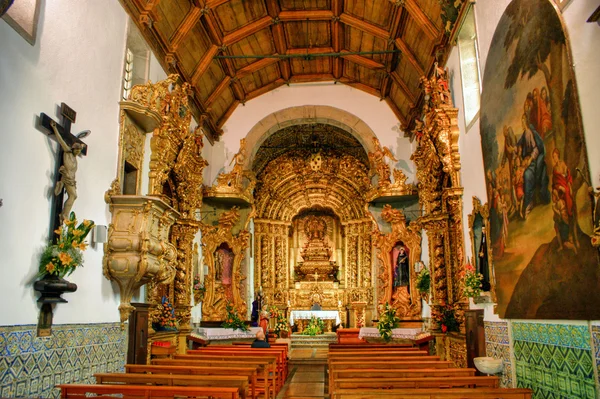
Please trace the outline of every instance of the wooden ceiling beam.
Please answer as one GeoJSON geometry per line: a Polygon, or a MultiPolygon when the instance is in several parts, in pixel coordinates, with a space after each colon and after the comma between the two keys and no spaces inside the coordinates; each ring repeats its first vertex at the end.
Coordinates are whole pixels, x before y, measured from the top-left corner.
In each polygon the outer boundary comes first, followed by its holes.
{"type": "Polygon", "coordinates": [[[232,79],[230,76],[225,76],[223,79],[210,95],[205,102],[205,107],[210,107],[214,102],[223,92],[229,85],[232,79]]]}
{"type": "Polygon", "coordinates": [[[290,80],[291,83],[303,83],[314,82],[333,81],[335,80],[333,75],[329,73],[323,73],[321,74],[300,74],[292,76],[290,80]]]}
{"type": "Polygon", "coordinates": [[[389,94],[393,80],[390,75],[386,75],[382,81],[380,92],[381,92],[382,99],[383,99],[389,96],[389,94]]]}
{"type": "Polygon", "coordinates": [[[201,17],[202,13],[202,9],[199,7],[195,7],[193,6],[190,11],[179,25],[175,31],[172,35],[170,39],[170,51],[175,52],[181,43],[189,33],[201,17]]]}
{"type": "Polygon", "coordinates": [[[313,54],[324,53],[330,53],[334,52],[332,47],[320,47],[318,48],[291,48],[287,50],[286,54],[291,55],[313,54]]]}
{"type": "MultiPolygon", "coordinates": [[[[281,22],[276,22],[271,28],[273,38],[276,51],[279,54],[287,54],[287,42],[285,37],[285,33],[281,22]]],[[[279,61],[281,76],[284,80],[288,81],[291,76],[291,69],[290,60],[283,59],[279,61]]],[[[276,4],[268,6],[269,10],[273,8],[279,8],[276,0],[267,0],[267,4],[271,2],[276,4]]]]}
{"type": "Polygon", "coordinates": [[[263,58],[245,66],[237,71],[236,78],[240,79],[245,76],[249,74],[253,73],[261,69],[271,65],[276,64],[279,60],[275,58],[263,58]]]}
{"type": "Polygon", "coordinates": [[[261,95],[277,88],[287,83],[281,78],[278,79],[264,86],[253,91],[248,93],[246,96],[246,101],[248,101],[261,95]]]}
{"type": "Polygon", "coordinates": [[[391,98],[387,97],[386,99],[385,97],[385,101],[393,112],[400,122],[403,128],[408,125],[406,116],[403,115],[391,98]]]}
{"type": "Polygon", "coordinates": [[[203,18],[201,18],[204,27],[207,32],[212,43],[220,47],[223,45],[223,34],[220,29],[215,17],[211,11],[203,12],[203,18]]]}
{"type": "Polygon", "coordinates": [[[273,22],[273,18],[267,15],[262,18],[251,23],[224,36],[223,39],[223,43],[225,46],[229,46],[251,35],[256,33],[265,28],[269,27],[273,22]]]}
{"type": "Polygon", "coordinates": [[[214,8],[218,7],[218,6],[226,3],[230,0],[206,0],[206,7],[211,9],[214,8]]]}
{"type": "Polygon", "coordinates": [[[281,11],[278,0],[265,0],[265,4],[267,11],[268,14],[273,18],[277,18],[279,14],[281,11]]]}
{"type": "Polygon", "coordinates": [[[397,48],[401,51],[403,56],[411,63],[417,72],[418,76],[424,76],[425,72],[419,61],[417,60],[416,56],[410,47],[406,44],[402,38],[397,38],[394,42],[397,48]]]}
{"type": "Polygon", "coordinates": [[[191,84],[195,84],[203,73],[207,70],[214,57],[218,53],[219,49],[214,43],[204,54],[192,74],[190,81],[191,84]]]}
{"type": "Polygon", "coordinates": [[[280,21],[284,22],[299,21],[304,21],[308,20],[312,22],[313,21],[331,21],[335,14],[330,10],[295,10],[293,11],[281,11],[278,16],[280,21]]]}
{"type": "MultiPolygon", "coordinates": [[[[392,38],[397,37],[400,30],[400,25],[402,20],[403,10],[401,7],[395,7],[390,28],[390,37],[392,38]]],[[[386,71],[389,73],[395,69],[398,61],[399,55],[398,53],[390,53],[383,56],[383,63],[386,67],[386,71]]],[[[388,40],[386,50],[394,50],[395,44],[393,40],[388,40]]]]}
{"type": "Polygon", "coordinates": [[[394,82],[400,89],[407,98],[409,99],[411,107],[415,105],[417,100],[417,97],[411,92],[406,84],[401,78],[398,74],[398,73],[394,71],[390,75],[394,82]]]}
{"type": "MultiPolygon", "coordinates": [[[[342,55],[341,58],[352,62],[370,69],[384,69],[385,65],[374,60],[363,56],[352,54],[347,55],[342,55]]],[[[343,51],[343,53],[347,51],[343,51]]]]}
{"type": "MultiPolygon", "coordinates": [[[[334,16],[332,20],[331,28],[332,44],[334,52],[341,52],[345,48],[344,25],[340,20],[340,16],[343,11],[343,0],[332,0],[331,5],[334,16]]],[[[342,58],[338,57],[334,57],[332,71],[335,79],[340,79],[343,75],[344,62],[342,58]]]]}
{"type": "Polygon", "coordinates": [[[239,79],[235,78],[231,80],[231,87],[236,98],[243,104],[246,102],[245,92],[242,85],[239,80],[239,79]]]}
{"type": "Polygon", "coordinates": [[[390,39],[390,35],[388,31],[384,29],[359,19],[351,15],[343,12],[340,16],[340,20],[345,24],[362,31],[383,39],[387,41],[390,39]]]}
{"type": "Polygon", "coordinates": [[[424,32],[432,41],[436,41],[441,33],[437,28],[423,11],[419,5],[416,0],[406,0],[404,7],[412,17],[419,25],[424,32]]]}

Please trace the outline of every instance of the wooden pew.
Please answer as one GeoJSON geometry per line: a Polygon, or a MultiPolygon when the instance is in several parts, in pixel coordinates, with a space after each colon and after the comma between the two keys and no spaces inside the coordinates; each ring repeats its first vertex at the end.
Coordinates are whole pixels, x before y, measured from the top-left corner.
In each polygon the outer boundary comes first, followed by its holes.
{"type": "Polygon", "coordinates": [[[329,343],[329,350],[344,350],[351,349],[368,350],[372,350],[378,348],[403,348],[407,350],[420,350],[417,348],[413,347],[413,345],[409,343],[403,344],[377,344],[373,343],[357,344],[345,344],[329,343]]]}
{"type": "Polygon", "coordinates": [[[413,389],[434,388],[472,388],[476,387],[499,388],[499,377],[472,376],[462,377],[439,377],[427,376],[429,377],[405,378],[338,378],[333,381],[333,389],[330,393],[330,398],[337,399],[336,392],[342,389],[353,389],[362,391],[372,389],[405,389],[409,388],[413,389]]]}
{"type": "Polygon", "coordinates": [[[223,367],[217,367],[213,366],[209,367],[172,366],[156,365],[145,365],[127,364],[125,367],[125,373],[133,373],[153,375],[153,374],[186,375],[198,375],[210,377],[213,376],[226,376],[230,375],[246,377],[249,378],[251,394],[253,399],[257,399],[257,382],[258,366],[252,367],[233,367],[229,366],[223,367]]]}
{"type": "Polygon", "coordinates": [[[258,351],[250,353],[242,353],[234,351],[217,351],[198,354],[189,354],[173,355],[174,359],[179,360],[204,360],[208,359],[221,360],[228,360],[233,359],[236,361],[246,361],[267,360],[271,362],[269,371],[273,373],[274,386],[278,392],[283,385],[285,381],[282,377],[284,371],[283,366],[280,362],[280,353],[266,352],[262,352],[258,351]]]}
{"type": "Polygon", "coordinates": [[[439,368],[443,369],[452,367],[453,363],[450,361],[425,361],[408,358],[407,360],[400,360],[396,359],[392,360],[387,359],[383,359],[371,361],[367,359],[362,359],[362,361],[357,361],[353,358],[351,361],[341,360],[343,361],[335,360],[329,362],[329,389],[331,393],[333,386],[333,380],[340,377],[336,376],[340,370],[351,369],[369,371],[391,369],[389,370],[424,368],[439,368]]]}
{"type": "Polygon", "coordinates": [[[345,379],[368,378],[372,379],[383,378],[414,378],[425,377],[429,378],[452,377],[466,377],[475,376],[476,370],[472,368],[454,368],[438,369],[422,368],[420,369],[401,369],[381,370],[347,369],[335,371],[335,375],[336,379],[345,379]]]}
{"type": "Polygon", "coordinates": [[[349,389],[341,389],[336,394],[338,399],[379,399],[383,398],[398,399],[408,398],[415,399],[529,399],[533,396],[531,389],[511,388],[443,388],[441,389],[363,389],[359,390],[349,389]]]}
{"type": "Polygon", "coordinates": [[[201,398],[239,399],[239,388],[217,387],[189,387],[167,386],[133,385],[105,385],[83,384],[62,384],[57,386],[61,389],[61,399],[84,399],[88,397],[92,394],[96,394],[95,399],[114,399],[114,396],[104,396],[120,394],[125,398],[156,399],[201,398]]]}
{"type": "Polygon", "coordinates": [[[234,360],[229,356],[207,356],[203,358],[197,357],[194,359],[152,359],[152,365],[188,366],[193,367],[199,366],[212,367],[258,367],[259,371],[257,387],[257,392],[264,392],[266,399],[277,393],[276,366],[276,362],[274,356],[270,359],[253,357],[247,358],[236,358],[234,360]],[[259,377],[262,373],[262,379],[259,377]]]}
{"type": "Polygon", "coordinates": [[[224,375],[184,375],[162,374],[119,373],[96,373],[94,375],[97,384],[103,384],[116,385],[120,384],[137,385],[179,386],[225,387],[239,388],[241,399],[246,399],[249,388],[249,378],[246,376],[224,375]]]}
{"type": "Polygon", "coordinates": [[[215,354],[217,355],[225,353],[231,353],[245,356],[249,355],[266,354],[274,354],[278,357],[277,362],[278,371],[280,378],[281,384],[282,386],[287,378],[288,372],[288,368],[287,347],[278,346],[269,348],[257,348],[233,346],[212,346],[210,347],[202,348],[195,350],[188,350],[186,355],[198,355],[209,354],[207,355],[215,354]]]}

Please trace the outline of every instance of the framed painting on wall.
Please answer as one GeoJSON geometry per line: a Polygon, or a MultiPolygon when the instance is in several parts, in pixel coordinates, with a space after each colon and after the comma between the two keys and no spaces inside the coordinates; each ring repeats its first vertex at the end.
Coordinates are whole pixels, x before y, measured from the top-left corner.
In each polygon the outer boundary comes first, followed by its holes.
{"type": "Polygon", "coordinates": [[[590,175],[576,83],[567,37],[560,16],[551,0],[513,0],[507,7],[499,22],[492,40],[483,79],[481,130],[485,172],[490,214],[490,242],[493,254],[499,315],[504,318],[535,319],[568,319],[593,320],[600,318],[600,273],[597,250],[592,247],[590,239],[592,232],[591,198],[588,191],[590,175]]]}

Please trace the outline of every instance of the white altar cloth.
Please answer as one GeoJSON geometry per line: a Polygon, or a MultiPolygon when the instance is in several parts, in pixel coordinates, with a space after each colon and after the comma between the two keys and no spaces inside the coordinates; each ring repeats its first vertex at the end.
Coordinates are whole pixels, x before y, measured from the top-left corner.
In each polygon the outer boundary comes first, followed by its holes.
{"type": "Polygon", "coordinates": [[[212,328],[200,327],[193,331],[191,335],[197,338],[208,341],[217,340],[245,339],[251,339],[255,338],[257,333],[262,328],[258,327],[249,327],[249,331],[242,331],[238,329],[234,330],[230,328],[212,328]]]}
{"type": "Polygon", "coordinates": [[[294,326],[294,320],[297,319],[306,320],[310,319],[313,315],[324,320],[335,320],[336,325],[340,323],[340,319],[339,312],[334,310],[319,310],[321,311],[313,310],[292,310],[290,314],[290,324],[294,326]]]}
{"type": "MultiPolygon", "coordinates": [[[[418,339],[423,338],[430,335],[429,333],[424,331],[420,328],[397,328],[392,330],[392,339],[409,339],[414,340],[418,339]]],[[[362,327],[359,332],[359,339],[366,338],[380,338],[381,336],[377,328],[373,327],[362,327]]]]}

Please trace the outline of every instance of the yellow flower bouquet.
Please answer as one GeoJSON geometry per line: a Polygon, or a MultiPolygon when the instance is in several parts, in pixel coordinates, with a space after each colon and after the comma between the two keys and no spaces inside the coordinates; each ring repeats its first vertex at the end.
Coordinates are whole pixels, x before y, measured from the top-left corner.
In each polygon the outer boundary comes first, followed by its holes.
{"type": "Polygon", "coordinates": [[[83,252],[87,247],[88,244],[84,242],[86,237],[94,226],[94,222],[89,220],[84,220],[79,226],[74,212],[71,212],[69,218],[64,221],[63,225],[54,231],[58,236],[56,243],[47,246],[42,254],[39,267],[39,276],[54,275],[62,278],[71,274],[78,267],[83,266],[83,252]]]}

